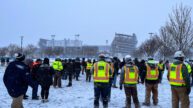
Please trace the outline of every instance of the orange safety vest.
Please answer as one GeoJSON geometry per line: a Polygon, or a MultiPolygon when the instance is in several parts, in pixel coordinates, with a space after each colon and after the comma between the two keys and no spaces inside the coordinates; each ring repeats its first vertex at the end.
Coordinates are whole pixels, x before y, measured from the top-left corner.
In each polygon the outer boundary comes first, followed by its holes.
{"type": "Polygon", "coordinates": [[[151,69],[151,68],[148,64],[146,65],[147,69],[146,79],[149,80],[157,80],[159,75],[158,67],[154,68],[156,69],[151,69]]]}
{"type": "Polygon", "coordinates": [[[94,78],[94,82],[98,82],[107,83],[109,82],[109,69],[110,67],[108,63],[101,61],[94,64],[94,73],[93,78],[94,76],[93,80],[94,78]],[[100,67],[103,67],[103,69],[100,69],[100,67]]]}
{"type": "Polygon", "coordinates": [[[169,67],[169,71],[168,69],[169,75],[169,79],[170,85],[179,86],[186,85],[184,79],[183,81],[182,70],[182,64],[176,65],[175,65],[172,63],[169,67]]]}
{"type": "Polygon", "coordinates": [[[137,84],[138,78],[138,69],[135,67],[137,66],[129,67],[124,66],[125,75],[124,76],[124,83],[127,84],[137,84]]]}

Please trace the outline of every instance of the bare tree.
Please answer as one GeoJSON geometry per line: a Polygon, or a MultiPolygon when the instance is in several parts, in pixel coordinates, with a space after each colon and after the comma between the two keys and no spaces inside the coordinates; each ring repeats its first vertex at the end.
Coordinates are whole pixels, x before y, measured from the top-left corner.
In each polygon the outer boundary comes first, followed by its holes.
{"type": "Polygon", "coordinates": [[[154,56],[154,55],[158,50],[160,47],[160,42],[161,42],[159,37],[156,35],[153,36],[149,38],[151,39],[146,40],[144,43],[143,42],[139,48],[140,52],[144,54],[146,56],[154,56]]]}
{"type": "MultiPolygon", "coordinates": [[[[165,35],[166,39],[170,39],[171,42],[167,42],[167,44],[169,44],[171,49],[175,48],[174,49],[175,51],[180,50],[181,50],[185,53],[188,53],[190,49],[193,45],[193,27],[191,17],[191,8],[187,6],[183,6],[182,4],[173,9],[173,10],[171,14],[169,14],[169,20],[166,24],[166,25],[163,30],[164,30],[165,35]]],[[[165,38],[162,38],[163,42],[164,41],[163,39],[165,38]]],[[[163,37],[163,32],[162,35],[163,37]]]]}
{"type": "Polygon", "coordinates": [[[38,48],[35,46],[31,44],[28,45],[28,46],[24,48],[24,54],[30,57],[33,57],[36,52],[38,48]]]}
{"type": "Polygon", "coordinates": [[[8,47],[8,52],[11,57],[13,57],[15,53],[19,53],[21,51],[19,46],[15,44],[10,44],[8,47]]]}
{"type": "Polygon", "coordinates": [[[4,47],[0,48],[0,57],[1,57],[5,56],[8,52],[8,51],[7,47],[4,47]]]}
{"type": "Polygon", "coordinates": [[[160,44],[159,53],[163,56],[164,60],[166,57],[169,57],[174,54],[175,50],[174,42],[175,43],[174,41],[167,31],[168,30],[164,27],[161,27],[160,32],[160,44]]]}

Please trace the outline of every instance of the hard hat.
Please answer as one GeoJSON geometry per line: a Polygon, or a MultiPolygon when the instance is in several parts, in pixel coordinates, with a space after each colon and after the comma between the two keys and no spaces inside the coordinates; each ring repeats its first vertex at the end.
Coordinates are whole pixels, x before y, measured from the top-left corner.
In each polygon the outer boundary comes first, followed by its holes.
{"type": "Polygon", "coordinates": [[[183,52],[181,51],[176,51],[174,55],[174,58],[184,57],[185,56],[183,52]]]}
{"type": "Polygon", "coordinates": [[[103,54],[99,54],[99,60],[103,60],[104,62],[105,58],[105,55],[103,54]]]}
{"type": "Polygon", "coordinates": [[[105,58],[105,55],[103,54],[99,54],[99,58],[105,58]]]}
{"type": "Polygon", "coordinates": [[[126,55],[125,58],[126,63],[128,63],[132,61],[131,56],[130,55],[126,55]]]}

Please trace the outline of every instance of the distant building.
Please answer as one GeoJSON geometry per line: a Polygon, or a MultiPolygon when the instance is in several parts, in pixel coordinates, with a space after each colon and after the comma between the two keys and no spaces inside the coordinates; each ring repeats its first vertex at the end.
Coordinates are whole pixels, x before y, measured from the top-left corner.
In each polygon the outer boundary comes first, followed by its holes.
{"type": "Polygon", "coordinates": [[[136,48],[137,43],[137,39],[135,34],[131,35],[116,33],[115,32],[115,36],[111,44],[111,52],[113,56],[119,56],[123,57],[128,54],[132,54],[136,48]]]}
{"type": "Polygon", "coordinates": [[[65,47],[63,48],[68,47],[81,47],[82,45],[82,41],[76,39],[74,40],[67,39],[61,40],[54,40],[40,39],[39,43],[40,47],[65,47]]]}
{"type": "Polygon", "coordinates": [[[93,58],[97,57],[97,55],[99,51],[99,50],[98,46],[83,46],[82,49],[82,56],[84,57],[88,57],[93,58]]]}

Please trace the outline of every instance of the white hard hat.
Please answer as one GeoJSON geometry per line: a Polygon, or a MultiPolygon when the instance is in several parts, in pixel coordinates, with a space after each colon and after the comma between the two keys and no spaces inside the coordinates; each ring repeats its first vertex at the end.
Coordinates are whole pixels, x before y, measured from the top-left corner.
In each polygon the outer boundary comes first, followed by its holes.
{"type": "Polygon", "coordinates": [[[126,55],[125,58],[126,59],[131,59],[131,56],[130,55],[126,55]]]}
{"type": "Polygon", "coordinates": [[[183,52],[181,51],[176,51],[174,55],[174,58],[183,57],[185,56],[183,52]]]}
{"type": "Polygon", "coordinates": [[[126,63],[128,63],[132,61],[131,56],[130,55],[126,55],[125,58],[126,63]]]}

